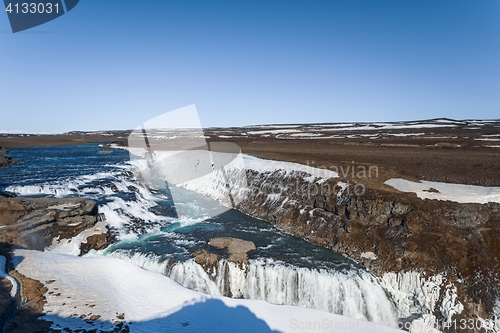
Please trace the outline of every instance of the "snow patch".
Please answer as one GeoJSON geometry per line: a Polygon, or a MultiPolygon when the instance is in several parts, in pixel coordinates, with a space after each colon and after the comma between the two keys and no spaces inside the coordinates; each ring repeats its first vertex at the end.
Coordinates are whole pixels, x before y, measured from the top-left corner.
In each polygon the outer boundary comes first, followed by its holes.
{"type": "Polygon", "coordinates": [[[375,253],[371,252],[362,252],[360,256],[361,258],[365,258],[370,260],[374,260],[378,259],[378,257],[375,253]]]}
{"type": "Polygon", "coordinates": [[[322,134],[318,133],[293,133],[295,134],[290,134],[291,137],[309,137],[322,136],[322,134]]]}
{"type": "Polygon", "coordinates": [[[276,134],[291,133],[300,132],[300,130],[296,129],[284,129],[280,130],[265,130],[253,131],[249,131],[246,133],[252,135],[269,134],[276,134]]]}
{"type": "Polygon", "coordinates": [[[500,141],[500,138],[476,138],[473,140],[488,141],[493,141],[497,142],[500,141]]]}
{"type": "Polygon", "coordinates": [[[397,190],[403,192],[411,192],[416,193],[419,198],[424,199],[447,200],[462,203],[480,203],[482,204],[490,202],[500,203],[500,187],[486,187],[471,185],[445,183],[439,182],[421,181],[418,183],[399,178],[386,180],[385,184],[393,187],[397,190]]]}
{"type": "Polygon", "coordinates": [[[63,204],[51,206],[46,209],[48,209],[64,211],[69,211],[73,209],[79,208],[82,205],[79,203],[75,203],[77,204],[63,204]]]}

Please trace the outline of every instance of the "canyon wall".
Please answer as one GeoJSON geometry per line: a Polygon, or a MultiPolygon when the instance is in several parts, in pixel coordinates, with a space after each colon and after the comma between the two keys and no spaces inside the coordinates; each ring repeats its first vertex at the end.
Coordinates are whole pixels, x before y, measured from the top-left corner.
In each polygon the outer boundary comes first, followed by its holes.
{"type": "Polygon", "coordinates": [[[448,201],[422,200],[413,194],[375,189],[359,184],[342,182],[337,178],[324,179],[303,171],[267,171],[227,167],[224,173],[218,171],[197,181],[184,183],[183,187],[220,199],[228,192],[230,200],[223,201],[228,206],[236,202],[235,208],[251,216],[268,221],[284,232],[336,251],[360,263],[376,275],[398,306],[401,319],[415,312],[426,315],[433,315],[441,323],[453,320],[458,324],[462,321],[488,319],[494,314],[495,305],[499,296],[499,271],[500,247],[496,242],[500,228],[500,205],[496,203],[480,204],[465,204],[448,201]],[[241,180],[246,178],[248,187],[241,187],[241,180]]]}

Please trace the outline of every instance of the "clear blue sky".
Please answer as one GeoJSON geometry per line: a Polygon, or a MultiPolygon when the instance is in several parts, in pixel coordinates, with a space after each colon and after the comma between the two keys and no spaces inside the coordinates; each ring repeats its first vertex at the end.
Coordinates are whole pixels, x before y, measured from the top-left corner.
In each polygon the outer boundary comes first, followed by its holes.
{"type": "Polygon", "coordinates": [[[16,34],[11,33],[6,13],[0,13],[0,130],[19,130],[29,132],[59,132],[73,130],[121,129],[132,128],[162,113],[190,104],[196,104],[204,127],[278,123],[408,120],[438,117],[463,118],[500,118],[500,0],[384,0],[302,1],[284,0],[178,1],[82,0],[71,12],[44,25],[16,34]]]}

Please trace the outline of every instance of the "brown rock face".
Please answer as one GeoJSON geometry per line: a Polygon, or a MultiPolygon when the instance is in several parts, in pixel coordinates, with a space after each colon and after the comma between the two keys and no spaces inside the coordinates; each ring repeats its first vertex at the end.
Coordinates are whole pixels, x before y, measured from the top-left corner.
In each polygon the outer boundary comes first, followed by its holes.
{"type": "Polygon", "coordinates": [[[80,198],[67,198],[63,199],[45,198],[6,198],[0,197],[0,210],[2,213],[0,216],[0,243],[10,244],[31,249],[42,250],[52,243],[52,239],[56,237],[65,238],[70,238],[75,236],[84,230],[94,226],[97,221],[97,207],[95,202],[91,200],[80,198]]]}
{"type": "Polygon", "coordinates": [[[311,184],[293,176],[283,179],[279,173],[259,173],[247,170],[247,178],[253,189],[236,208],[247,214],[270,222],[283,231],[343,254],[363,264],[380,277],[386,272],[395,272],[417,270],[432,274],[444,273],[447,281],[456,284],[459,298],[466,310],[456,319],[469,318],[474,314],[484,317],[491,316],[495,300],[499,297],[500,247],[497,240],[500,229],[500,204],[461,204],[456,202],[417,199],[416,195],[366,188],[362,195],[357,195],[353,185],[339,194],[337,180],[332,179],[311,190],[311,184]],[[361,258],[363,252],[372,252],[379,258],[374,260],[361,258]],[[272,199],[268,196],[270,187],[273,191],[272,199]]]}
{"type": "Polygon", "coordinates": [[[37,332],[49,332],[50,328],[51,322],[40,320],[37,318],[43,314],[43,307],[46,302],[44,295],[48,290],[41,282],[29,278],[13,270],[9,273],[19,281],[20,281],[22,286],[22,297],[20,308],[16,310],[16,314],[6,325],[6,332],[20,333],[37,332]]]}
{"type": "Polygon", "coordinates": [[[82,242],[80,250],[81,250],[80,255],[83,255],[89,252],[91,249],[100,250],[105,248],[114,242],[114,238],[111,235],[107,234],[98,234],[87,237],[86,242],[82,242]]]}
{"type": "Polygon", "coordinates": [[[22,295],[23,305],[29,306],[31,308],[36,312],[41,314],[43,310],[46,300],[44,295],[48,290],[42,283],[36,280],[27,277],[14,270],[9,273],[22,283],[22,295]]]}
{"type": "Polygon", "coordinates": [[[0,168],[13,164],[16,164],[17,162],[16,160],[10,157],[2,156],[9,153],[9,151],[1,147],[0,148],[0,168]]]}

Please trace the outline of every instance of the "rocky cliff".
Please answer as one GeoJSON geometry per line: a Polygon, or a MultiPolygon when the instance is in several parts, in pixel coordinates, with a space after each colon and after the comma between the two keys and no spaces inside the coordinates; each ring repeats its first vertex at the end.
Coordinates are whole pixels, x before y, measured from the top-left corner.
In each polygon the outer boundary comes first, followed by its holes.
{"type": "MultiPolygon", "coordinates": [[[[249,170],[246,175],[252,189],[236,208],[247,214],[266,220],[288,233],[339,252],[363,264],[381,278],[388,272],[420,271],[429,276],[443,273],[446,283],[452,283],[457,289],[457,298],[466,308],[457,318],[470,319],[474,314],[488,319],[493,313],[496,300],[499,296],[500,248],[497,243],[500,226],[500,205],[495,203],[483,204],[462,204],[448,201],[422,200],[414,195],[377,190],[365,189],[363,195],[357,195],[355,185],[347,186],[332,179],[320,184],[304,181],[302,177],[281,178],[279,172],[263,174],[249,170]],[[273,188],[273,193],[264,190],[273,188]]],[[[440,317],[441,313],[436,308],[430,311],[440,317]]],[[[441,299],[446,295],[442,292],[441,299]]]]}
{"type": "Polygon", "coordinates": [[[97,221],[97,207],[95,202],[91,200],[80,198],[67,198],[63,199],[47,198],[27,198],[23,197],[9,198],[0,197],[0,210],[2,214],[0,217],[0,243],[32,249],[41,250],[52,244],[53,238],[70,238],[75,236],[84,230],[94,226],[97,221]]]}
{"type": "MultiPolygon", "coordinates": [[[[467,204],[445,201],[419,199],[416,195],[366,186],[333,178],[327,180],[302,172],[278,170],[265,171],[226,169],[229,179],[236,179],[233,184],[239,184],[242,176],[246,177],[249,187],[244,189],[233,186],[231,201],[239,203],[235,207],[244,213],[267,221],[287,233],[331,249],[361,263],[378,277],[399,308],[400,317],[404,318],[415,312],[425,315],[434,315],[441,325],[446,320],[474,320],[479,327],[477,316],[489,319],[494,313],[495,303],[499,297],[500,249],[496,242],[500,224],[500,204],[467,204]]],[[[226,188],[218,184],[215,177],[212,184],[205,186],[219,187],[222,193],[226,188]]]]}

